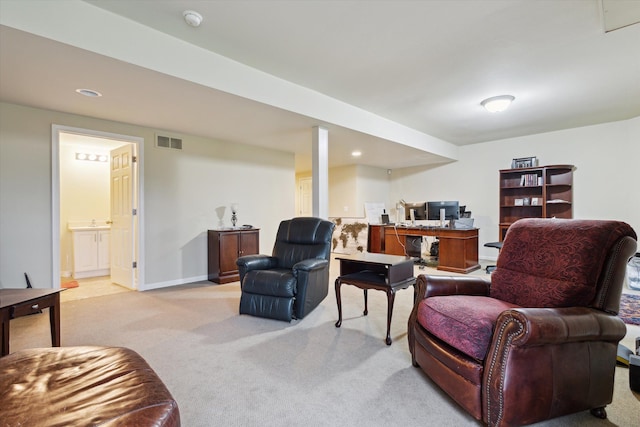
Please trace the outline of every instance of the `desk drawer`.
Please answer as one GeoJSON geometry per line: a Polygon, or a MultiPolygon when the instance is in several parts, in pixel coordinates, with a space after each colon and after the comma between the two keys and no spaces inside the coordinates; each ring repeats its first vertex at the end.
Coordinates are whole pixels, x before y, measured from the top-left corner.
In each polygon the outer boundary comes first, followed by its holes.
{"type": "Polygon", "coordinates": [[[27,303],[20,304],[13,307],[11,313],[11,318],[15,318],[28,315],[34,314],[41,313],[42,305],[37,302],[29,302],[27,303]]]}

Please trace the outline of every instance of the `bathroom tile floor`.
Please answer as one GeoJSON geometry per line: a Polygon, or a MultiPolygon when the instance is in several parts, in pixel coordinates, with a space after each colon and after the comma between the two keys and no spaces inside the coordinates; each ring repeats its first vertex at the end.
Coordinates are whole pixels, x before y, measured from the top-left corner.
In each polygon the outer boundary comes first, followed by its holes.
{"type": "MultiPolygon", "coordinates": [[[[66,289],[65,291],[61,293],[61,302],[78,300],[95,297],[120,293],[127,292],[131,292],[131,290],[113,283],[111,281],[109,276],[81,279],[76,279],[79,285],[78,287],[66,289]]],[[[61,283],[68,282],[74,280],[70,278],[61,278],[61,283]]]]}

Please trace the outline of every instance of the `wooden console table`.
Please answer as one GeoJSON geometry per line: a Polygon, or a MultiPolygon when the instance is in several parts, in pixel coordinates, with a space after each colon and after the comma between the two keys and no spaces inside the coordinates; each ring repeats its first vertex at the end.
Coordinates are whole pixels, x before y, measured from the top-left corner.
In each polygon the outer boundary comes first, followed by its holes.
{"type": "Polygon", "coordinates": [[[368,315],[368,289],[380,290],[386,292],[388,301],[387,318],[387,331],[385,341],[387,345],[391,345],[390,328],[396,290],[414,286],[414,302],[416,296],[413,259],[402,256],[366,253],[362,253],[350,256],[336,257],[340,262],[340,275],[335,282],[335,288],[338,311],[338,320],[335,325],[338,329],[342,323],[341,284],[347,284],[352,285],[364,290],[364,315],[368,315]]]}
{"type": "Polygon", "coordinates": [[[49,308],[52,347],[60,347],[60,292],[64,289],[0,289],[0,318],[2,339],[1,348],[1,356],[9,355],[9,342],[10,320],[18,317],[39,312],[43,308],[49,308]]]}
{"type": "Polygon", "coordinates": [[[478,228],[465,229],[434,227],[421,227],[369,225],[369,234],[368,251],[374,253],[383,253],[391,255],[408,255],[406,248],[410,246],[415,239],[419,239],[423,236],[433,236],[439,239],[439,245],[438,270],[447,271],[466,274],[480,268],[478,256],[478,228]]]}

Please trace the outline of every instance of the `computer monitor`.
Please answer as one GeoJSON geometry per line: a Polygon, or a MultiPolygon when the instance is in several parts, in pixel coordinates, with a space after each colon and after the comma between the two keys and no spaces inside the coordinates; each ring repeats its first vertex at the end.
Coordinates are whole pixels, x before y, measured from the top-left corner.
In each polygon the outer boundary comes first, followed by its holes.
{"type": "Polygon", "coordinates": [[[459,201],[431,201],[427,203],[428,219],[431,220],[441,220],[440,212],[441,208],[445,210],[445,215],[444,220],[454,220],[459,219],[459,201]]]}
{"type": "Polygon", "coordinates": [[[404,208],[405,206],[405,220],[427,220],[427,202],[419,202],[417,203],[405,203],[404,208]],[[414,218],[411,218],[411,212],[412,208],[414,211],[414,218]]]}

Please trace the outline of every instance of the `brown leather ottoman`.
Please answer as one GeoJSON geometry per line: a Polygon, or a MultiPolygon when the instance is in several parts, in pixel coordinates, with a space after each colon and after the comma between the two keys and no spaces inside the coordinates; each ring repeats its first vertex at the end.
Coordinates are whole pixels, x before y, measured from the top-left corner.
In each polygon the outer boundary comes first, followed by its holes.
{"type": "Polygon", "coordinates": [[[142,357],[130,349],[107,347],[59,347],[22,350],[0,358],[0,419],[3,426],[181,426],[178,406],[166,387],[142,357]]]}

